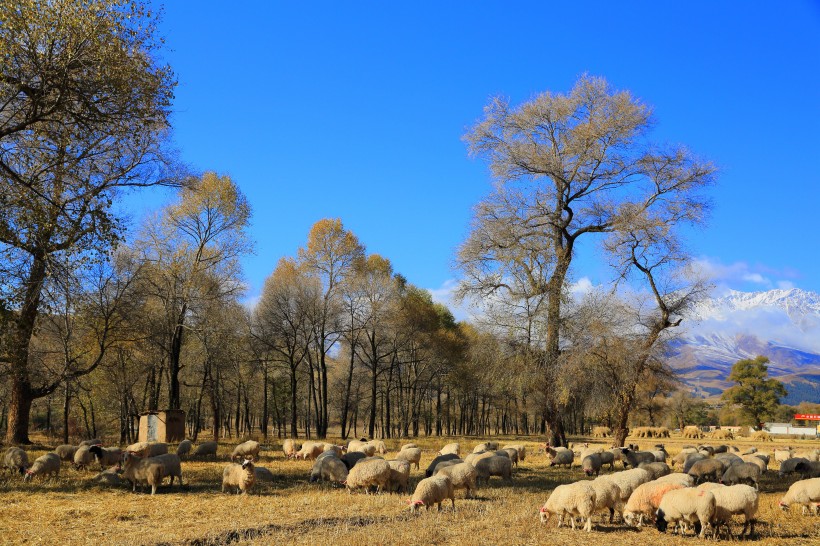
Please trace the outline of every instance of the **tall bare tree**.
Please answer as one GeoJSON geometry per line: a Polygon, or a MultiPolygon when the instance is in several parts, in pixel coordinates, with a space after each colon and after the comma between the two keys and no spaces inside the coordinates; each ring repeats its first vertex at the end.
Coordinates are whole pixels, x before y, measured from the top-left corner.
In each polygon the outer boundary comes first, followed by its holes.
{"type": "MultiPolygon", "coordinates": [[[[604,79],[583,75],[568,94],[545,93],[515,108],[502,98],[494,99],[485,110],[485,117],[465,135],[471,154],[488,159],[496,185],[493,194],[478,205],[475,224],[459,255],[459,267],[466,272],[466,288],[478,287],[498,297],[505,297],[505,271],[496,263],[496,253],[522,253],[521,264],[537,256],[528,294],[546,294],[545,343],[538,364],[543,373],[544,392],[549,393],[559,365],[562,295],[578,242],[593,234],[625,229],[631,220],[658,209],[683,210],[691,207],[702,211],[704,205],[699,190],[711,182],[715,169],[710,163],[699,160],[684,147],[663,148],[647,138],[652,122],[650,109],[627,92],[614,90],[604,79]],[[498,238],[487,235],[486,223],[509,223],[508,237],[498,238]]],[[[550,429],[550,441],[563,443],[561,408],[557,396],[547,396],[542,410],[550,429]]]]}

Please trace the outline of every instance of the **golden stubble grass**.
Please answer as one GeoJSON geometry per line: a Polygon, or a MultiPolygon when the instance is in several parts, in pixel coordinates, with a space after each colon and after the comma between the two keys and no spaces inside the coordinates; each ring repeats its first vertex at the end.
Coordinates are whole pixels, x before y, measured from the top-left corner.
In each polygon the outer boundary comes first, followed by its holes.
{"type": "MultiPolygon", "coordinates": [[[[603,544],[652,544],[660,546],[692,543],[697,539],[660,534],[653,527],[636,530],[597,522],[593,534],[538,523],[538,510],[556,485],[584,478],[580,469],[552,469],[532,438],[508,438],[500,442],[527,444],[530,454],[515,472],[512,484],[493,479],[489,487],[480,488],[477,499],[464,499],[459,491],[454,512],[448,504],[441,513],[434,509],[412,516],[407,509],[407,495],[377,495],[353,494],[326,484],[309,484],[307,478],[312,462],[286,461],[278,451],[263,451],[259,464],[271,470],[275,476],[273,483],[258,483],[250,496],[221,494],[221,473],[232,444],[221,445],[218,460],[183,462],[184,487],[165,486],[153,497],[143,492],[132,493],[129,488],[94,487],[86,482],[97,471],[76,471],[64,465],[59,480],[25,484],[16,476],[5,475],[0,480],[0,544],[304,544],[540,544],[547,542],[570,545],[603,544]]],[[[820,517],[802,516],[798,507],[785,514],[777,506],[778,500],[796,478],[781,481],[771,470],[762,481],[757,543],[767,546],[820,544],[820,517]]],[[[417,482],[440,446],[452,440],[413,439],[424,449],[421,470],[412,470],[411,483],[417,482]]],[[[820,441],[790,441],[765,444],[761,450],[772,451],[775,446],[820,447],[820,441]]],[[[688,440],[673,438],[664,442],[673,456],[688,440]]],[[[458,438],[463,451],[469,452],[479,439],[458,438]]],[[[402,441],[386,441],[391,451],[386,457],[392,458],[402,441]]],[[[46,450],[36,448],[29,453],[31,461],[46,450]]],[[[649,440],[633,440],[648,448],[656,442],[649,440]]],[[[739,440],[731,443],[743,448],[753,444],[739,440]]],[[[740,531],[739,519],[733,531],[740,531]]]]}

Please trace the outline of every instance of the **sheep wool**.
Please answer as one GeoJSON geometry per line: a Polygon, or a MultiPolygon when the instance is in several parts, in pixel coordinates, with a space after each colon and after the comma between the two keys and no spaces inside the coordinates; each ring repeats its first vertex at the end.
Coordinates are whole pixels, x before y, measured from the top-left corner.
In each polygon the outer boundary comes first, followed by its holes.
{"type": "Polygon", "coordinates": [[[558,515],[558,528],[562,525],[564,515],[568,515],[573,531],[575,528],[575,517],[586,519],[584,530],[590,533],[592,526],[592,515],[595,509],[596,501],[596,490],[589,482],[583,481],[556,487],[546,502],[540,510],[540,521],[546,524],[552,515],[558,515]]]}
{"type": "Polygon", "coordinates": [[[16,472],[22,475],[29,466],[28,457],[25,451],[18,447],[9,447],[4,456],[3,465],[4,469],[16,472]]]}
{"type": "Polygon", "coordinates": [[[91,450],[92,446],[88,445],[80,445],[74,455],[74,466],[78,469],[83,469],[90,465],[94,462],[95,456],[91,450]]]}
{"type": "Polygon", "coordinates": [[[688,474],[680,473],[672,473],[655,479],[654,481],[658,482],[671,483],[677,483],[685,487],[694,487],[694,478],[688,474]]]}
{"type": "Polygon", "coordinates": [[[249,458],[258,459],[260,448],[260,444],[253,440],[248,440],[248,441],[241,443],[234,448],[230,456],[230,460],[245,459],[249,458]]]}
{"type": "Polygon", "coordinates": [[[304,443],[300,451],[296,453],[295,458],[298,459],[309,460],[314,460],[324,452],[324,442],[314,442],[310,441],[304,443]]]}
{"type": "Polygon", "coordinates": [[[125,447],[125,451],[131,452],[143,457],[152,457],[168,453],[168,447],[167,443],[159,442],[139,442],[125,447]]]}
{"type": "Polygon", "coordinates": [[[460,453],[460,443],[449,443],[442,447],[438,454],[443,455],[453,454],[459,457],[460,453]]]}
{"type": "Polygon", "coordinates": [[[791,485],[786,493],[779,502],[780,507],[786,512],[791,504],[797,504],[802,506],[802,513],[804,514],[808,511],[817,510],[817,503],[820,503],[820,477],[798,481],[791,485]]]}
{"type": "Polygon", "coordinates": [[[518,453],[518,458],[517,456],[519,462],[524,462],[526,457],[526,447],[522,444],[514,444],[510,445],[501,446],[503,450],[509,449],[515,449],[518,453]]]}
{"type": "Polygon", "coordinates": [[[498,456],[493,456],[481,459],[474,464],[477,473],[476,482],[483,481],[488,484],[490,476],[498,476],[506,480],[511,480],[512,466],[510,459],[506,457],[498,456]]]}
{"type": "Polygon", "coordinates": [[[332,452],[328,452],[328,455],[324,455],[317,458],[310,472],[310,481],[315,482],[320,480],[338,483],[342,483],[348,478],[348,470],[342,460],[337,457],[332,452]]]}
{"type": "MultiPolygon", "coordinates": [[[[458,454],[449,453],[447,454],[443,454],[435,457],[428,467],[425,472],[425,477],[431,477],[435,472],[437,465],[443,462],[451,460],[459,459],[458,454]]],[[[467,462],[465,458],[465,462],[467,462]]]]}
{"type": "Polygon", "coordinates": [[[495,451],[486,451],[485,452],[473,453],[468,454],[464,459],[464,461],[469,463],[475,465],[482,459],[497,456],[495,451]]]}
{"type": "Polygon", "coordinates": [[[759,502],[759,494],[753,487],[741,484],[711,490],[716,502],[716,509],[714,517],[716,529],[725,524],[731,537],[731,531],[728,525],[734,515],[744,515],[744,525],[741,533],[742,537],[749,528],[749,535],[753,534],[759,502]]]}
{"type": "Polygon", "coordinates": [[[228,490],[236,489],[237,494],[247,494],[254,484],[256,480],[253,463],[251,459],[246,459],[241,463],[232,463],[225,467],[223,471],[222,488],[223,494],[228,490]]]}
{"type": "Polygon", "coordinates": [[[517,467],[519,459],[518,458],[518,451],[513,448],[502,449],[497,451],[496,454],[500,456],[504,456],[508,457],[513,465],[517,467]]]}
{"type": "Polygon", "coordinates": [[[623,518],[623,504],[621,500],[621,492],[619,487],[613,481],[601,478],[597,478],[589,482],[595,490],[596,496],[594,512],[597,513],[607,509],[609,512],[609,523],[613,522],[615,512],[617,511],[623,518]]]}
{"type": "Polygon", "coordinates": [[[293,439],[285,439],[283,443],[282,451],[286,458],[289,459],[295,458],[296,454],[301,450],[302,444],[293,439]]]}
{"type": "Polygon", "coordinates": [[[726,468],[724,464],[719,459],[704,459],[694,463],[687,473],[695,478],[695,483],[698,484],[707,481],[718,481],[720,476],[722,476],[726,468]]]}
{"type": "Polygon", "coordinates": [[[478,473],[475,467],[469,463],[463,462],[451,464],[448,461],[447,466],[439,466],[435,475],[444,475],[450,478],[454,489],[466,489],[465,498],[473,498],[476,487],[476,481],[478,473]]]}
{"type": "Polygon", "coordinates": [[[574,457],[574,452],[569,449],[560,447],[558,448],[553,448],[550,446],[546,446],[545,449],[547,455],[550,459],[550,466],[564,466],[571,467],[574,457]]]}
{"type": "Polygon", "coordinates": [[[447,475],[436,475],[424,479],[419,482],[411,498],[408,502],[409,506],[411,512],[415,513],[421,506],[425,506],[428,511],[432,505],[436,504],[439,511],[442,509],[442,504],[445,500],[450,499],[452,503],[453,510],[455,510],[455,499],[453,483],[447,475]]]}
{"type": "Polygon", "coordinates": [[[738,484],[744,483],[748,485],[754,486],[755,490],[759,488],[759,480],[761,473],[760,466],[754,463],[748,462],[740,462],[742,463],[730,465],[723,474],[720,480],[723,484],[731,486],[738,484]]]}
{"type": "Polygon", "coordinates": [[[198,445],[194,450],[191,456],[196,457],[215,456],[217,452],[218,445],[216,441],[207,441],[198,445]]]}
{"type": "Polygon", "coordinates": [[[587,476],[592,476],[594,473],[597,477],[599,475],[602,466],[602,462],[600,454],[596,453],[591,453],[583,458],[581,466],[584,472],[587,476]]]}
{"type": "Polygon", "coordinates": [[[421,449],[417,448],[406,448],[408,449],[403,449],[397,454],[396,459],[403,460],[415,465],[417,470],[419,468],[421,456],[421,449]]]}
{"type": "Polygon", "coordinates": [[[181,467],[179,457],[174,454],[163,454],[156,457],[148,457],[144,458],[127,450],[123,455],[122,462],[122,478],[132,483],[132,491],[136,490],[137,483],[147,483],[151,488],[151,494],[154,495],[158,486],[162,484],[164,477],[171,476],[171,485],[175,476],[179,478],[179,485],[182,485],[181,467]]]}
{"type": "Polygon", "coordinates": [[[179,444],[177,448],[176,453],[180,458],[180,459],[187,458],[191,451],[193,446],[192,442],[190,440],[184,439],[179,444]]]}
{"type": "Polygon", "coordinates": [[[62,461],[73,462],[74,456],[79,446],[74,446],[66,444],[57,446],[54,450],[54,453],[58,455],[62,461]]]}
{"type": "Polygon", "coordinates": [[[400,450],[403,450],[409,448],[414,448],[418,447],[417,444],[413,443],[409,443],[401,446],[400,450]]]}
{"type": "Polygon", "coordinates": [[[774,457],[775,461],[779,462],[783,462],[791,458],[794,450],[788,448],[785,449],[776,449],[774,452],[774,457]]]}
{"type": "Polygon", "coordinates": [[[58,477],[61,464],[59,456],[54,453],[47,453],[36,459],[29,469],[25,471],[24,481],[28,481],[34,477],[42,475],[43,476],[50,475],[55,479],[58,477]]]}
{"type": "Polygon", "coordinates": [[[650,463],[642,463],[637,467],[647,470],[650,474],[653,480],[657,479],[670,473],[670,468],[666,463],[662,462],[652,462],[650,463]]]}
{"type": "Polygon", "coordinates": [[[494,451],[498,450],[498,442],[485,442],[475,446],[472,453],[479,453],[487,451],[494,451]]]}
{"type": "Polygon", "coordinates": [[[369,494],[369,487],[375,487],[378,493],[387,488],[391,475],[391,469],[389,463],[383,459],[374,457],[362,459],[351,469],[345,482],[349,493],[358,488],[365,488],[366,494],[369,494]]]}
{"type": "Polygon", "coordinates": [[[117,464],[121,458],[122,450],[117,447],[105,448],[100,445],[93,445],[89,447],[89,449],[95,459],[99,464],[101,469],[117,464]]]}
{"type": "Polygon", "coordinates": [[[681,489],[685,486],[675,483],[652,481],[640,485],[634,491],[630,497],[624,508],[623,515],[624,520],[628,525],[632,525],[640,528],[643,524],[645,519],[651,519],[657,510],[664,495],[668,492],[674,490],[681,489]]]}
{"type": "Polygon", "coordinates": [[[641,484],[651,481],[651,474],[646,470],[638,468],[616,472],[597,479],[606,479],[610,480],[618,486],[621,492],[621,501],[625,503],[629,498],[634,490],[641,484]]]}
{"type": "Polygon", "coordinates": [[[403,460],[390,460],[387,461],[391,468],[390,479],[388,489],[390,492],[394,492],[402,493],[407,492],[410,473],[410,462],[403,460]]]}
{"type": "Polygon", "coordinates": [[[716,509],[716,501],[712,492],[691,488],[684,488],[667,492],[662,498],[656,513],[656,527],[661,532],[665,532],[670,524],[694,524],[695,532],[702,538],[714,517],[716,509]]]}

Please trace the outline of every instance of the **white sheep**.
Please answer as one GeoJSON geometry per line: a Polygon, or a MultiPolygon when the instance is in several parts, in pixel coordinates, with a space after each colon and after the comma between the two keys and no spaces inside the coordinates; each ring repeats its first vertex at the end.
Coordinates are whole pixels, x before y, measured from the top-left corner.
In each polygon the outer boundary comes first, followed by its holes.
{"type": "Polygon", "coordinates": [[[161,442],[138,442],[125,448],[125,451],[134,453],[142,457],[152,457],[168,453],[168,444],[161,442]]]}
{"type": "Polygon", "coordinates": [[[117,466],[113,466],[97,474],[88,480],[91,484],[114,486],[118,486],[123,484],[123,480],[120,475],[116,470],[117,466]]]}
{"type": "Polygon", "coordinates": [[[794,452],[794,450],[790,448],[783,449],[776,449],[774,452],[774,458],[776,462],[783,462],[791,458],[794,452]]]}
{"type": "Polygon", "coordinates": [[[791,504],[798,504],[802,506],[802,513],[805,514],[807,510],[816,512],[818,507],[816,503],[820,503],[820,478],[811,478],[813,479],[800,480],[792,484],[786,493],[779,502],[779,506],[786,512],[791,504]]]}
{"type": "MultiPolygon", "coordinates": [[[[377,445],[373,443],[369,442],[365,442],[357,440],[353,440],[348,443],[347,450],[349,452],[360,452],[364,453],[369,457],[374,456],[377,450],[377,445]]],[[[304,445],[303,448],[304,451],[304,445]]]]}
{"type": "Polygon", "coordinates": [[[758,509],[759,496],[757,491],[751,486],[740,484],[711,490],[716,502],[716,509],[714,517],[714,522],[716,530],[725,524],[731,538],[731,531],[728,524],[733,515],[743,514],[745,518],[741,536],[745,534],[748,526],[750,537],[754,532],[755,517],[758,509]]]}
{"type": "Polygon", "coordinates": [[[335,456],[334,452],[326,452],[316,459],[310,473],[310,482],[315,482],[319,480],[328,481],[338,483],[342,483],[348,478],[348,470],[342,460],[335,456]]]}
{"type": "Polygon", "coordinates": [[[716,509],[716,501],[712,492],[693,488],[684,488],[670,491],[663,496],[656,514],[656,527],[661,532],[665,532],[669,524],[694,524],[695,532],[702,538],[714,517],[716,509]]]}
{"type": "Polygon", "coordinates": [[[101,470],[106,467],[109,467],[118,463],[122,454],[122,450],[117,447],[105,448],[100,445],[92,445],[88,449],[99,464],[101,470]]]}
{"type": "Polygon", "coordinates": [[[84,469],[89,466],[93,463],[95,458],[94,454],[91,450],[92,446],[88,445],[80,445],[74,455],[74,464],[75,468],[80,469],[84,469]]]}
{"type": "Polygon", "coordinates": [[[694,487],[694,478],[688,474],[680,473],[672,473],[655,479],[654,481],[658,482],[671,483],[677,483],[685,487],[694,487]]]}
{"type": "Polygon", "coordinates": [[[27,481],[38,475],[50,475],[55,479],[58,477],[61,463],[59,456],[54,453],[47,453],[36,459],[29,469],[25,471],[24,481],[27,481]]]}
{"type": "Polygon", "coordinates": [[[596,494],[595,507],[595,513],[601,512],[605,509],[609,511],[609,523],[613,522],[615,512],[618,512],[623,518],[623,503],[621,500],[621,490],[613,481],[601,478],[597,478],[589,482],[594,489],[596,494]]]}
{"type": "Polygon", "coordinates": [[[23,475],[28,467],[29,466],[28,457],[25,451],[18,447],[11,447],[4,453],[3,467],[4,469],[13,471],[23,475]]]}
{"type": "Polygon", "coordinates": [[[637,487],[629,498],[623,512],[623,518],[626,524],[640,528],[643,524],[645,518],[652,518],[657,510],[664,495],[669,491],[683,488],[684,486],[678,483],[650,481],[637,487]]]}
{"type": "Polygon", "coordinates": [[[236,446],[233,450],[230,456],[230,460],[246,459],[251,458],[254,460],[258,459],[258,455],[260,450],[260,444],[253,440],[248,440],[236,446]]]}
{"type": "Polygon", "coordinates": [[[256,482],[256,477],[252,458],[247,458],[240,463],[232,463],[225,467],[223,471],[222,488],[223,494],[228,490],[236,489],[237,494],[247,494],[256,482]]]}
{"type": "Polygon", "coordinates": [[[554,448],[550,446],[545,446],[545,450],[550,460],[550,466],[561,466],[565,465],[570,468],[574,459],[574,452],[570,449],[562,447],[554,448]]]}
{"type": "Polygon", "coordinates": [[[467,455],[464,459],[464,461],[474,465],[475,466],[478,462],[478,461],[482,459],[497,456],[495,451],[485,451],[483,452],[475,453],[471,453],[467,455]]]}
{"type": "Polygon", "coordinates": [[[418,470],[420,467],[420,462],[422,451],[418,448],[408,448],[402,450],[397,454],[396,459],[408,461],[410,463],[415,465],[418,470]]]}
{"type": "Polygon", "coordinates": [[[509,458],[501,456],[493,456],[478,460],[474,465],[477,472],[476,482],[483,481],[488,485],[490,476],[498,476],[508,481],[512,479],[512,465],[509,458]]]}
{"type": "Polygon", "coordinates": [[[428,511],[433,504],[437,504],[439,512],[442,508],[442,503],[447,499],[451,500],[453,509],[455,512],[455,502],[454,487],[452,482],[448,476],[444,475],[436,475],[424,479],[419,482],[410,500],[408,501],[411,512],[415,513],[421,506],[425,506],[428,511]]]}
{"type": "Polygon", "coordinates": [[[391,469],[388,462],[380,458],[371,457],[363,459],[356,464],[350,471],[345,484],[349,493],[358,488],[365,488],[366,493],[369,494],[369,488],[375,486],[377,491],[380,492],[388,487],[391,476],[391,469]]]}
{"type": "Polygon", "coordinates": [[[575,516],[587,519],[583,529],[590,533],[592,526],[592,517],[596,504],[596,490],[589,482],[583,481],[556,487],[546,502],[540,510],[540,521],[545,524],[553,514],[558,516],[558,527],[562,526],[564,514],[569,516],[572,528],[575,530],[575,516]]]}
{"type": "Polygon", "coordinates": [[[54,450],[54,453],[58,455],[62,461],[73,462],[74,456],[79,446],[74,446],[67,444],[57,446],[54,450]]]}
{"type": "Polygon", "coordinates": [[[404,493],[408,490],[408,486],[411,466],[409,462],[405,460],[397,460],[399,459],[387,461],[391,469],[391,475],[388,490],[392,492],[404,493]]]}
{"type": "Polygon", "coordinates": [[[465,462],[461,462],[453,464],[444,463],[448,466],[439,466],[436,471],[436,475],[445,475],[449,477],[453,485],[454,489],[466,489],[465,498],[474,498],[474,491],[476,487],[476,481],[478,473],[474,466],[465,462]]]}
{"type": "Polygon", "coordinates": [[[283,441],[283,445],[282,449],[284,454],[287,459],[295,458],[296,454],[301,450],[302,444],[293,439],[286,439],[283,441]]]}
{"type": "Polygon", "coordinates": [[[599,476],[602,465],[602,461],[601,457],[599,453],[591,453],[583,457],[581,465],[584,472],[587,476],[591,476],[593,474],[599,476]]]}
{"type": "Polygon", "coordinates": [[[184,439],[179,444],[177,448],[176,453],[180,458],[180,459],[187,458],[191,451],[193,446],[192,442],[190,440],[184,439]]]}
{"type": "Polygon", "coordinates": [[[610,480],[618,486],[621,492],[621,501],[626,503],[634,490],[641,484],[651,481],[651,475],[647,470],[640,469],[633,469],[616,472],[597,479],[606,479],[610,480]]]}
{"type": "Polygon", "coordinates": [[[764,474],[767,470],[767,463],[764,459],[760,457],[755,454],[748,454],[746,455],[741,455],[741,459],[745,462],[755,464],[760,470],[761,474],[764,474]]]}
{"type": "Polygon", "coordinates": [[[401,446],[400,450],[403,450],[409,448],[414,448],[418,447],[418,445],[414,443],[408,443],[401,446]]]}
{"type": "Polygon", "coordinates": [[[214,456],[217,454],[218,444],[216,441],[205,441],[197,446],[194,450],[191,456],[196,457],[214,456]]]}
{"type": "Polygon", "coordinates": [[[132,484],[132,491],[136,490],[137,483],[146,483],[151,486],[151,495],[155,494],[157,488],[166,476],[170,476],[172,485],[175,477],[179,477],[179,485],[182,485],[181,465],[178,457],[174,454],[164,454],[154,457],[141,457],[133,452],[125,451],[121,463],[123,478],[132,484]]]}
{"type": "Polygon", "coordinates": [[[460,457],[460,443],[449,443],[444,446],[439,450],[438,455],[444,455],[453,454],[460,457]]]}
{"type": "Polygon", "coordinates": [[[372,440],[367,443],[375,447],[375,453],[383,455],[387,453],[387,449],[385,443],[381,440],[372,440]]]}
{"type": "Polygon", "coordinates": [[[505,456],[509,458],[513,466],[517,467],[519,459],[518,458],[518,450],[511,448],[506,448],[496,451],[496,455],[505,456]]]}
{"type": "Polygon", "coordinates": [[[273,473],[267,468],[254,465],[254,472],[255,478],[257,482],[272,482],[275,478],[273,473]]]}
{"type": "Polygon", "coordinates": [[[526,447],[522,444],[513,444],[511,445],[505,445],[500,449],[515,449],[518,453],[518,461],[523,462],[525,461],[526,453],[526,447]]]}
{"type": "MultiPolygon", "coordinates": [[[[304,443],[299,451],[295,456],[296,459],[310,460],[314,460],[324,452],[324,442],[317,442],[309,441],[304,443]]],[[[348,451],[352,451],[349,448],[348,451]]]]}
{"type": "Polygon", "coordinates": [[[476,445],[473,450],[473,453],[477,453],[485,451],[498,451],[498,442],[490,441],[476,445]]]}

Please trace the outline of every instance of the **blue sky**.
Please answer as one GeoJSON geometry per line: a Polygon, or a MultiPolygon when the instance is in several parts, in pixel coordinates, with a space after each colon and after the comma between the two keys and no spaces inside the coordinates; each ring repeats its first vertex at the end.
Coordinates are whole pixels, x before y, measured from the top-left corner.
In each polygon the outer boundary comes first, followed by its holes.
{"type": "MultiPolygon", "coordinates": [[[[165,57],[179,78],[173,119],[174,139],[183,159],[196,169],[231,174],[251,201],[256,254],[243,262],[252,300],[282,255],[295,255],[313,223],[324,217],[340,217],[371,251],[387,257],[410,282],[440,294],[456,276],[451,267],[454,248],[465,238],[473,206],[491,187],[485,163],[468,157],[461,135],[478,119],[491,96],[504,95],[517,104],[547,90],[567,92],[582,72],[606,77],[617,88],[628,89],[654,108],[657,124],[654,136],[662,142],[682,143],[721,166],[721,175],[711,194],[715,207],[709,226],[690,238],[690,249],[719,284],[743,290],[761,290],[789,285],[820,292],[820,168],[820,1],[782,2],[533,2],[302,3],[298,2],[167,2],[161,28],[168,45],[165,57]]],[[[573,278],[602,282],[609,275],[590,245],[579,256],[573,278]]],[[[137,209],[159,205],[165,195],[142,195],[137,209]]]]}

